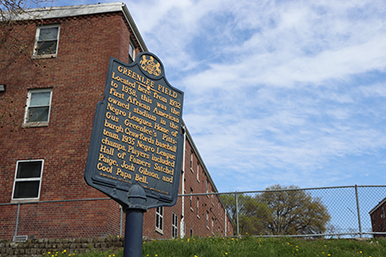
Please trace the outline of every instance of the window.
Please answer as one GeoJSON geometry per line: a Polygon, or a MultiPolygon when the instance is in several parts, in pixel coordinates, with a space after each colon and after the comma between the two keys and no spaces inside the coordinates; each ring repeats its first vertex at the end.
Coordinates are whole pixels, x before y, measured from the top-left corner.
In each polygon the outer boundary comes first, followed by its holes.
{"type": "Polygon", "coordinates": [[[200,165],[198,162],[197,167],[197,180],[199,183],[199,171],[200,165]]]}
{"type": "Polygon", "coordinates": [[[172,215],[172,238],[177,238],[178,236],[178,218],[176,214],[174,212],[172,215]]]}
{"type": "Polygon", "coordinates": [[[134,42],[133,44],[132,40],[130,40],[129,47],[129,64],[133,62],[134,62],[136,54],[134,42]]]}
{"type": "Polygon", "coordinates": [[[193,152],[192,150],[190,157],[190,168],[192,172],[194,172],[193,169],[193,152]]]}
{"type": "Polygon", "coordinates": [[[206,226],[209,230],[209,213],[207,210],[206,215],[206,226]]]}
{"type": "Polygon", "coordinates": [[[40,89],[38,90],[30,90],[28,91],[26,107],[24,120],[24,124],[33,124],[40,125],[38,124],[47,125],[49,120],[52,95],[52,89],[40,89]]]}
{"type": "Polygon", "coordinates": [[[199,197],[197,197],[197,216],[199,219],[199,197]]]}
{"type": "Polygon", "coordinates": [[[39,199],[40,195],[41,181],[43,168],[44,160],[27,160],[25,161],[17,161],[15,176],[12,196],[12,200],[38,199],[39,199]]]}
{"type": "MultiPolygon", "coordinates": [[[[193,198],[194,197],[190,196],[190,208],[192,212],[193,210],[193,198]]],[[[190,188],[190,194],[193,194],[193,190],[194,189],[190,188]]]]}
{"type": "Polygon", "coordinates": [[[156,231],[160,233],[163,233],[163,207],[157,207],[156,210],[156,231]]]}
{"type": "Polygon", "coordinates": [[[56,56],[58,48],[59,36],[60,26],[58,25],[50,25],[48,26],[38,27],[36,33],[36,39],[34,51],[34,56],[43,56],[41,57],[50,56],[48,57],[56,56]]]}
{"type": "Polygon", "coordinates": [[[190,237],[193,237],[193,230],[194,229],[190,228],[190,237]]]}

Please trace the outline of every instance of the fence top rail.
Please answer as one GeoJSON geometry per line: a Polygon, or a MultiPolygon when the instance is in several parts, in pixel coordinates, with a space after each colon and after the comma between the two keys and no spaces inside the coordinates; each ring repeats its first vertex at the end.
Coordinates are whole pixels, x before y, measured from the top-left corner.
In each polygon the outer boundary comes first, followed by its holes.
{"type": "MultiPolygon", "coordinates": [[[[386,185],[353,185],[349,186],[339,186],[325,187],[303,188],[276,189],[274,190],[263,190],[241,191],[219,192],[204,193],[184,194],[178,194],[179,197],[192,196],[218,195],[227,194],[249,194],[256,193],[273,192],[290,191],[294,191],[317,190],[334,189],[345,188],[358,188],[381,187],[386,187],[386,185]]],[[[89,198],[85,199],[79,199],[57,200],[38,201],[24,202],[20,202],[4,203],[0,203],[0,206],[10,205],[27,204],[51,203],[60,202],[65,202],[86,201],[107,200],[111,200],[111,198],[89,198]]]]}
{"type": "Polygon", "coordinates": [[[220,192],[203,193],[185,194],[178,194],[178,196],[199,196],[212,195],[233,194],[249,194],[254,193],[273,192],[292,191],[296,191],[317,190],[333,189],[348,188],[356,188],[364,187],[362,188],[371,187],[386,187],[386,185],[352,185],[350,186],[340,186],[324,187],[304,188],[293,188],[269,190],[262,190],[244,191],[240,191],[220,192]]]}

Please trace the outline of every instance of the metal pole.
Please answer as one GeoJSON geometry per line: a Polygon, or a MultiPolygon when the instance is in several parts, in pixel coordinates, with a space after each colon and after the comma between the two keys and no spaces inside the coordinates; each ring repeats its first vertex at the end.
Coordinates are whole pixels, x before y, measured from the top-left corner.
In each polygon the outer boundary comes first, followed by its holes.
{"type": "Polygon", "coordinates": [[[362,238],[362,229],[361,224],[360,209],[359,204],[358,191],[356,183],[355,185],[355,192],[356,198],[357,210],[358,222],[359,228],[360,238],[362,238]]]}
{"type": "Polygon", "coordinates": [[[119,236],[122,237],[123,222],[123,209],[121,205],[120,206],[120,225],[119,236]]]}
{"type": "Polygon", "coordinates": [[[238,203],[238,196],[237,192],[235,192],[236,208],[236,221],[237,231],[237,235],[238,237],[240,233],[239,228],[239,218],[238,203]]]}
{"type": "Polygon", "coordinates": [[[125,234],[124,257],[142,257],[142,246],[143,224],[143,218],[144,210],[140,209],[126,209],[126,219],[125,234]]]}
{"type": "Polygon", "coordinates": [[[20,209],[20,202],[19,204],[18,202],[17,207],[18,205],[17,210],[16,224],[15,227],[15,234],[13,239],[14,243],[16,240],[18,228],[19,217],[20,209]]]}

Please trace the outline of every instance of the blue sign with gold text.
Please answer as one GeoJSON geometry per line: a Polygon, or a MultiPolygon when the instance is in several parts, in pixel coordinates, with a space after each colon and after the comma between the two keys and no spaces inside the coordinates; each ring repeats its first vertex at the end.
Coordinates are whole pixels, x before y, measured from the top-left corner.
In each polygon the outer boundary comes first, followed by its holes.
{"type": "Polygon", "coordinates": [[[103,100],[97,104],[85,172],[85,180],[91,186],[101,191],[128,208],[137,208],[139,204],[130,199],[129,191],[135,185],[141,186],[144,190],[146,197],[139,207],[145,209],[163,206],[171,206],[176,203],[182,162],[183,142],[183,136],[181,132],[183,97],[183,92],[171,86],[166,79],[162,63],[154,54],[145,52],[138,55],[135,62],[131,64],[126,64],[110,57],[110,61],[103,100]]]}

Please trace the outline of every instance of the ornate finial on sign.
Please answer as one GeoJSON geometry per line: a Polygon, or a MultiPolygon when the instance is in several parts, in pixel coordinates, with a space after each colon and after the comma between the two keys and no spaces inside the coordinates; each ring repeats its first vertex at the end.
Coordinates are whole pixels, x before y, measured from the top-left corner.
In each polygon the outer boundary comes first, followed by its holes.
{"type": "Polygon", "coordinates": [[[143,54],[142,58],[141,62],[140,60],[141,67],[144,71],[148,72],[150,75],[159,76],[161,73],[160,67],[160,63],[155,63],[154,58],[151,56],[150,55],[148,60],[145,54],[144,56],[143,54]]]}

